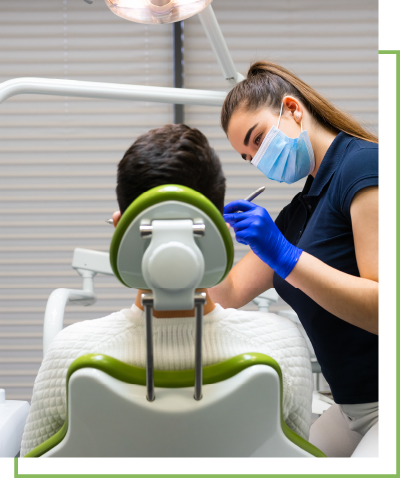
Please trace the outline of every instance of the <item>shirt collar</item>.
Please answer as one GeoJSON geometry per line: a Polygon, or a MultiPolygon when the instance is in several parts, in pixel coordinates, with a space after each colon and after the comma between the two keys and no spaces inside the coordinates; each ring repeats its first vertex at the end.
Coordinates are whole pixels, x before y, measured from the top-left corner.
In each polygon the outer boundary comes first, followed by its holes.
{"type": "Polygon", "coordinates": [[[341,131],[335,138],[329,147],[322,161],[315,178],[310,175],[308,177],[303,190],[303,194],[309,196],[319,196],[324,188],[335,172],[339,164],[348,145],[353,138],[353,137],[341,131]]]}

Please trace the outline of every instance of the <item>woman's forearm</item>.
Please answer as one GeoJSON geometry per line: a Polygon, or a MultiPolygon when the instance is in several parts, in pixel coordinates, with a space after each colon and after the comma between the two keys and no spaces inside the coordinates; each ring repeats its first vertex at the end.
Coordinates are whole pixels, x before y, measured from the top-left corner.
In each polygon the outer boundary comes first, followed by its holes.
{"type": "Polygon", "coordinates": [[[306,294],[322,307],[334,315],[350,323],[374,334],[378,334],[378,302],[379,282],[346,274],[327,265],[321,261],[305,252],[303,252],[291,273],[286,277],[286,281],[306,294]]]}
{"type": "Polygon", "coordinates": [[[212,300],[225,308],[239,308],[247,304],[260,294],[268,289],[273,287],[273,270],[256,256],[251,250],[234,266],[223,282],[208,290],[212,300]]]}
{"type": "Polygon", "coordinates": [[[236,304],[232,279],[229,274],[224,280],[224,281],[213,287],[208,289],[208,292],[213,302],[221,305],[222,307],[227,308],[231,307],[235,308],[239,307],[236,304]]]}

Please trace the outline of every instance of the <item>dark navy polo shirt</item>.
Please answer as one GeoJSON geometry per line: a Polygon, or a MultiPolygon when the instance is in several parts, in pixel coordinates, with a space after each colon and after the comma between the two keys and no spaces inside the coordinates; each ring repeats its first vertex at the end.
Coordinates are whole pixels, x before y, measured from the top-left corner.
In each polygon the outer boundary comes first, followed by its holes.
{"type": "MultiPolygon", "coordinates": [[[[356,259],[350,212],[350,205],[355,194],[365,187],[378,185],[378,145],[358,139],[341,132],[334,140],[325,155],[315,178],[309,176],[302,192],[298,193],[277,217],[276,224],[288,241],[332,267],[354,276],[360,277],[356,259]]],[[[308,335],[313,346],[324,376],[331,388],[335,402],[339,404],[352,404],[373,402],[378,401],[378,336],[366,331],[343,320],[328,312],[300,290],[292,286],[275,273],[274,278],[274,286],[279,295],[295,310],[308,335]]]]}

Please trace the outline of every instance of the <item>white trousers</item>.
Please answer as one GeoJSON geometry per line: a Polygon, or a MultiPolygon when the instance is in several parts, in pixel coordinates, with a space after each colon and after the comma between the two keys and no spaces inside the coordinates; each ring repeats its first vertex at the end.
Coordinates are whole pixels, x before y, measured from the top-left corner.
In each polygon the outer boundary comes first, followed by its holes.
{"type": "Polygon", "coordinates": [[[351,431],[355,431],[364,436],[369,429],[378,421],[379,407],[379,402],[372,402],[374,403],[356,404],[345,404],[339,405],[339,407],[351,431]]]}
{"type": "Polygon", "coordinates": [[[372,403],[344,405],[333,405],[320,416],[311,426],[309,441],[317,447],[329,457],[350,457],[365,433],[378,421],[378,415],[379,411],[378,402],[372,403]]]}

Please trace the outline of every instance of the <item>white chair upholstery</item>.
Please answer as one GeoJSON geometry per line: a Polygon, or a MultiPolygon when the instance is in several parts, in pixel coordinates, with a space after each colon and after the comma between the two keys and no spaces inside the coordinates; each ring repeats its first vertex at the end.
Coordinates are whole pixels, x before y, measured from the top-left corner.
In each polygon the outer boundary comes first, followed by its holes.
{"type": "Polygon", "coordinates": [[[203,386],[203,398],[199,401],[193,400],[193,387],[175,389],[155,388],[156,400],[152,402],[147,401],[145,387],[120,381],[103,372],[93,368],[82,368],[71,375],[69,386],[68,432],[62,441],[41,457],[122,457],[126,456],[155,457],[219,457],[227,456],[314,457],[310,453],[295,444],[284,435],[280,421],[280,383],[278,374],[273,368],[263,365],[255,365],[240,372],[234,376],[221,382],[203,386]]]}

